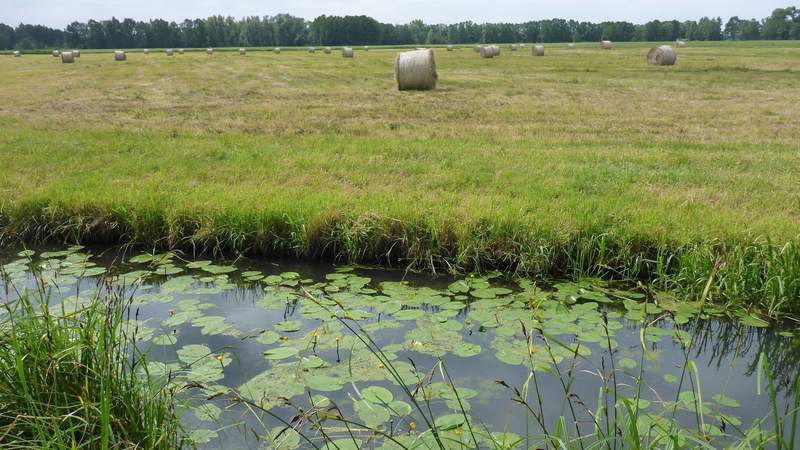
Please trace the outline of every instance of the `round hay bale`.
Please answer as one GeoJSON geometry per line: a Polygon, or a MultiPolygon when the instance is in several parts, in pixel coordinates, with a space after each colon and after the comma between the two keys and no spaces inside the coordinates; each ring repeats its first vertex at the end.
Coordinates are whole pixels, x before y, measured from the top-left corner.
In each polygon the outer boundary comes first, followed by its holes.
{"type": "Polygon", "coordinates": [[[369,51],[369,46],[364,46],[363,49],[365,51],[369,51]]]}
{"type": "Polygon", "coordinates": [[[242,56],[247,54],[247,50],[244,48],[240,48],[239,51],[239,55],[243,55],[242,56]]]}
{"type": "Polygon", "coordinates": [[[62,63],[73,63],[76,61],[72,52],[61,52],[60,55],[62,63]]]}
{"type": "Polygon", "coordinates": [[[53,50],[51,54],[52,54],[53,57],[59,57],[61,54],[62,53],[58,50],[53,50]]]}
{"type": "Polygon", "coordinates": [[[273,49],[273,53],[278,54],[282,53],[281,52],[281,48],[279,47],[277,47],[273,49]]]}
{"type": "Polygon", "coordinates": [[[511,47],[511,51],[514,52],[518,51],[520,47],[518,44],[513,44],[511,47]]]}
{"type": "Polygon", "coordinates": [[[174,52],[174,50],[170,48],[165,50],[166,56],[170,57],[173,56],[174,52]]]}
{"type": "Polygon", "coordinates": [[[500,56],[501,52],[501,50],[499,46],[493,45],[489,47],[493,50],[494,54],[495,57],[500,56]]]}
{"type": "Polygon", "coordinates": [[[185,49],[181,48],[178,51],[179,54],[182,55],[185,53],[185,49]]]}
{"type": "Polygon", "coordinates": [[[611,49],[613,48],[613,44],[612,42],[607,40],[603,40],[600,45],[601,49],[607,49],[605,50],[611,49]]]}
{"type": "Polygon", "coordinates": [[[535,45],[537,46],[532,47],[532,55],[537,57],[546,55],[545,54],[545,50],[544,46],[540,45],[535,45]]]}
{"type": "Polygon", "coordinates": [[[473,49],[475,52],[480,54],[483,51],[481,50],[485,47],[478,45],[477,45],[473,47],[473,49]]]}
{"type": "Polygon", "coordinates": [[[316,49],[313,47],[309,47],[308,49],[308,53],[312,54],[315,53],[316,49]]]}
{"type": "Polygon", "coordinates": [[[647,56],[647,63],[650,65],[658,65],[662,66],[675,64],[677,57],[675,51],[671,46],[662,46],[656,47],[650,50],[647,56]]]}
{"type": "Polygon", "coordinates": [[[567,47],[571,49],[575,48],[575,44],[574,43],[570,43],[566,45],[568,46],[567,47]]]}
{"type": "Polygon", "coordinates": [[[684,40],[680,40],[680,39],[676,41],[676,47],[679,48],[685,48],[687,44],[686,43],[684,40]]]}
{"type": "Polygon", "coordinates": [[[72,52],[74,57],[77,58],[81,57],[81,53],[80,50],[76,50],[74,49],[70,52],[72,52]]]}
{"type": "Polygon", "coordinates": [[[418,50],[399,53],[396,58],[395,67],[395,77],[399,90],[432,90],[436,88],[438,78],[433,50],[427,49],[425,50],[418,50]]]}
{"type": "Polygon", "coordinates": [[[143,54],[145,55],[149,55],[149,49],[143,49],[143,54]]]}
{"type": "Polygon", "coordinates": [[[127,59],[125,51],[118,50],[114,52],[114,57],[115,61],[124,61],[127,59]]]}
{"type": "Polygon", "coordinates": [[[480,54],[482,58],[484,58],[488,59],[493,58],[495,54],[494,49],[490,46],[486,46],[488,47],[482,47],[480,51],[480,54]]]}
{"type": "Polygon", "coordinates": [[[21,55],[20,51],[14,51],[13,54],[14,57],[20,57],[21,55]]]}
{"type": "Polygon", "coordinates": [[[332,49],[330,47],[326,47],[323,50],[325,55],[326,54],[330,54],[332,53],[332,49]]]}
{"type": "Polygon", "coordinates": [[[342,56],[345,58],[353,58],[354,54],[353,48],[349,47],[343,47],[342,50],[342,56]]]}
{"type": "Polygon", "coordinates": [[[454,46],[452,45],[448,45],[446,48],[448,52],[452,52],[454,50],[454,46]]]}
{"type": "Polygon", "coordinates": [[[208,55],[213,55],[214,49],[212,48],[208,48],[207,47],[206,52],[208,55]]]}

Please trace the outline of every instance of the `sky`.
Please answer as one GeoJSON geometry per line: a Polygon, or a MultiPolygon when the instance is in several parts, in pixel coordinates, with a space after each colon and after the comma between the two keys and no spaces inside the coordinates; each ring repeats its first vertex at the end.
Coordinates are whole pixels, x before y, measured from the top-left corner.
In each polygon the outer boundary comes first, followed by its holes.
{"type": "Polygon", "coordinates": [[[622,20],[641,23],[654,19],[696,20],[703,16],[727,18],[734,15],[744,18],[764,18],[774,9],[799,3],[794,0],[558,0],[280,0],[171,0],[167,1],[147,0],[0,0],[0,23],[15,25],[21,23],[32,23],[61,28],[74,21],[85,21],[89,19],[130,18],[141,20],[160,18],[178,22],[186,18],[202,18],[218,14],[239,17],[251,15],[271,15],[286,13],[310,19],[323,14],[334,15],[367,15],[387,23],[405,23],[419,18],[427,23],[451,23],[469,20],[476,22],[520,22],[554,17],[589,21],[622,20]]]}

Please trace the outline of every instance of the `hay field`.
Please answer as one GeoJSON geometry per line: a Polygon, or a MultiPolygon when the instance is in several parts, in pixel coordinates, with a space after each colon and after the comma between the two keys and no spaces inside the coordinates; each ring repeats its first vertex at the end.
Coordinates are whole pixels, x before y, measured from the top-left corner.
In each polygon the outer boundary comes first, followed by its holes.
{"type": "Polygon", "coordinates": [[[195,52],[167,57],[162,50],[130,51],[126,62],[115,62],[113,52],[86,52],[72,65],[47,55],[0,56],[0,240],[134,242],[140,245],[327,258],[441,270],[500,269],[568,277],[595,276],[645,279],[697,296],[714,272],[711,295],[724,301],[745,300],[776,309],[800,308],[800,111],[800,42],[688,43],[674,67],[652,67],[644,62],[651,44],[615,44],[614,50],[600,50],[596,44],[548,44],[545,57],[532,58],[530,44],[514,53],[504,44],[500,58],[483,59],[469,47],[436,51],[439,79],[436,92],[398,92],[393,81],[394,49],[356,50],[354,59],[343,59],[337,47],[331,55],[286,49],[279,55],[251,48],[245,57],[235,51],[195,52]]]}

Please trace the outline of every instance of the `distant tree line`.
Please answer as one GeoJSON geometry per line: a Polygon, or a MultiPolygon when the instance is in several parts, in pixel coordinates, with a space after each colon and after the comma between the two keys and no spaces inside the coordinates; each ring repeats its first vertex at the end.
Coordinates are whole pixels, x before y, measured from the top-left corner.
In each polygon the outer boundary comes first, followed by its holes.
{"type": "Polygon", "coordinates": [[[775,40],[800,39],[800,8],[789,7],[775,9],[769,17],[760,20],[731,17],[724,26],[721,18],[704,17],[697,21],[651,21],[641,25],[620,21],[596,23],[559,19],[532,21],[521,23],[484,23],[426,24],[418,20],[399,25],[383,23],[366,16],[320,16],[312,21],[286,14],[262,17],[254,16],[238,19],[216,15],[203,19],[185,20],[179,23],[162,20],[138,21],[132,19],[73,22],[62,30],[39,25],[20,24],[16,28],[0,23],[0,49],[30,49],[63,47],[78,48],[209,47],[247,46],[364,45],[396,45],[463,44],[499,42],[588,42],[606,39],[619,42],[636,41],[671,41],[676,39],[701,40],[775,40]]]}

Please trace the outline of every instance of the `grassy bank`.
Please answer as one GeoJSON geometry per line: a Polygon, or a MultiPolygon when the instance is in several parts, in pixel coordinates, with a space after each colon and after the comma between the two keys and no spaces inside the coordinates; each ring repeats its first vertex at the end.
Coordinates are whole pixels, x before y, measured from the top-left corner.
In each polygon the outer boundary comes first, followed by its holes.
{"type": "Polygon", "coordinates": [[[530,274],[643,278],[696,297],[704,293],[717,302],[754,302],[770,312],[800,310],[799,200],[797,190],[800,132],[799,43],[695,44],[679,52],[678,66],[658,69],[643,64],[648,45],[629,44],[607,52],[591,47],[548,46],[545,58],[532,58],[528,49],[483,61],[469,49],[438,53],[440,89],[427,93],[396,92],[392,79],[393,51],[358,52],[353,61],[319,53],[186,55],[176,56],[130,54],[126,63],[115,63],[108,54],[86,54],[75,65],[63,65],[48,55],[11,59],[0,65],[2,106],[0,115],[0,224],[3,241],[78,240],[320,258],[464,271],[498,268],[530,274]]]}
{"type": "Polygon", "coordinates": [[[103,296],[70,312],[61,307],[50,310],[47,292],[25,292],[19,300],[3,303],[0,315],[0,446],[5,449],[44,448],[100,449],[117,448],[179,449],[179,422],[174,409],[172,393],[150,381],[143,371],[143,355],[130,353],[136,341],[135,331],[126,329],[124,300],[118,295],[103,296]]]}

